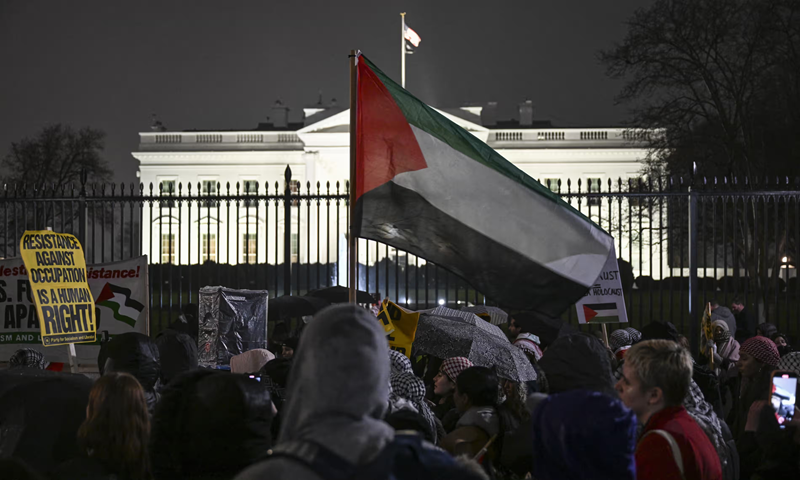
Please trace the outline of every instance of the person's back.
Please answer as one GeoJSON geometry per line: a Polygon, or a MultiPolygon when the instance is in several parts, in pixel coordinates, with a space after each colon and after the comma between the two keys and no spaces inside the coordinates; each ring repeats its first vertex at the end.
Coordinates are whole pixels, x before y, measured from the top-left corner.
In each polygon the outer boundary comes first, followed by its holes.
{"type": "Polygon", "coordinates": [[[678,465],[674,460],[669,440],[657,431],[665,431],[674,439],[680,451],[683,465],[683,479],[721,479],[721,467],[717,452],[703,431],[682,406],[665,408],[652,416],[643,430],[636,452],[637,477],[641,479],[682,478],[678,465]]]}

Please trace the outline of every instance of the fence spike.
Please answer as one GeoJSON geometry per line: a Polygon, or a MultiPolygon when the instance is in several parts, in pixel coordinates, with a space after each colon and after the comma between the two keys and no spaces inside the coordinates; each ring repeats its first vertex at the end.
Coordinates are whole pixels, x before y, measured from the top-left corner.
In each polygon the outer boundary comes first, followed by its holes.
{"type": "Polygon", "coordinates": [[[116,185],[117,184],[113,183],[111,185],[111,196],[115,196],[116,185]]]}
{"type": "Polygon", "coordinates": [[[240,182],[236,182],[236,194],[238,197],[240,190],[240,182]]]}
{"type": "Polygon", "coordinates": [[[561,192],[562,181],[560,178],[557,181],[558,194],[559,193],[561,192]]]}
{"type": "Polygon", "coordinates": [[[336,183],[336,187],[337,195],[339,195],[340,183],[338,180],[336,183]]]}
{"type": "Polygon", "coordinates": [[[229,195],[230,195],[230,183],[228,180],[226,183],[226,194],[229,195]]]}

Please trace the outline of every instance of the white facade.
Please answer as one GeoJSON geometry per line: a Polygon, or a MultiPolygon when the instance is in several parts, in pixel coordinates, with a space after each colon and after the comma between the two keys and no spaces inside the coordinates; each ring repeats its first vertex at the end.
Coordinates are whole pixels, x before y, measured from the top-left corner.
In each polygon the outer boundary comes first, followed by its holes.
{"type": "MultiPolygon", "coordinates": [[[[223,195],[229,183],[232,195],[236,193],[236,183],[244,192],[245,182],[258,181],[260,195],[264,193],[264,184],[269,185],[269,195],[284,190],[284,170],[290,165],[294,180],[300,180],[303,194],[309,181],[314,192],[318,181],[324,194],[329,181],[333,193],[336,182],[340,182],[340,191],[344,194],[344,184],[349,176],[349,109],[334,113],[320,109],[310,110],[303,127],[292,131],[141,132],[139,148],[133,155],[140,163],[140,179],[147,195],[151,182],[156,195],[160,186],[177,189],[181,183],[181,193],[187,196],[187,184],[192,183],[191,195],[196,195],[198,182],[203,190],[218,181],[223,195]]],[[[473,134],[529,175],[543,183],[582,179],[585,191],[589,180],[602,182],[604,192],[609,179],[638,177],[647,151],[644,145],[634,140],[630,130],[623,128],[522,128],[507,129],[489,128],[482,126],[474,106],[439,112],[473,134]]],[[[180,207],[153,209],[152,216],[145,210],[143,221],[144,253],[151,255],[151,262],[196,263],[209,259],[222,263],[283,263],[283,208],[253,209],[247,214],[242,206],[237,220],[234,205],[229,214],[223,204],[217,219],[217,208],[190,208],[184,203],[180,207]],[[258,234],[258,254],[247,256],[248,242],[254,242],[253,232],[258,234]],[[238,224],[237,242],[229,242],[238,224]]],[[[332,261],[336,260],[335,238],[329,239],[330,245],[321,245],[317,256],[317,224],[316,207],[309,212],[302,207],[299,220],[300,236],[294,225],[292,233],[303,239],[311,231],[311,243],[292,250],[296,261],[326,263],[328,250],[332,261]]],[[[323,211],[319,219],[321,236],[328,231],[327,217],[323,211]]],[[[340,243],[346,230],[346,217],[339,221],[340,243]]],[[[370,260],[378,258],[371,247],[370,260]]]]}

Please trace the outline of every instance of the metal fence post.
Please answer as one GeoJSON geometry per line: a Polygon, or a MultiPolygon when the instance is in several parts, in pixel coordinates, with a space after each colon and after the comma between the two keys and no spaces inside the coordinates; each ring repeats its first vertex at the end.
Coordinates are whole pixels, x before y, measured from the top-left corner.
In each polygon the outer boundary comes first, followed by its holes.
{"type": "Polygon", "coordinates": [[[87,174],[86,170],[82,170],[80,175],[81,187],[79,194],[78,207],[78,239],[83,249],[86,256],[87,247],[86,242],[86,225],[87,221],[86,210],[86,193],[87,174]]]}
{"type": "Polygon", "coordinates": [[[689,187],[689,223],[688,227],[689,241],[689,283],[688,306],[689,323],[691,331],[690,334],[690,346],[692,352],[699,352],[699,347],[700,322],[699,313],[695,308],[698,298],[698,277],[697,273],[698,265],[698,229],[697,196],[694,187],[694,176],[692,176],[692,181],[689,187]]]}
{"type": "Polygon", "coordinates": [[[285,172],[284,212],[284,295],[291,295],[291,280],[292,272],[291,249],[291,191],[292,173],[290,167],[287,165],[285,172]]]}

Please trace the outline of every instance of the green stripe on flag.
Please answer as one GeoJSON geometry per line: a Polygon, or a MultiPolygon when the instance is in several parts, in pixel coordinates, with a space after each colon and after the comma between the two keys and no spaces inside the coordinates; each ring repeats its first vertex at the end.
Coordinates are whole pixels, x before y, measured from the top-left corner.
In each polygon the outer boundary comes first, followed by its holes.
{"type": "Polygon", "coordinates": [[[124,315],[119,312],[120,306],[118,303],[111,301],[103,301],[105,302],[98,303],[98,305],[106,307],[112,310],[114,314],[114,318],[119,321],[127,324],[132,327],[135,327],[136,320],[124,315]]]}

